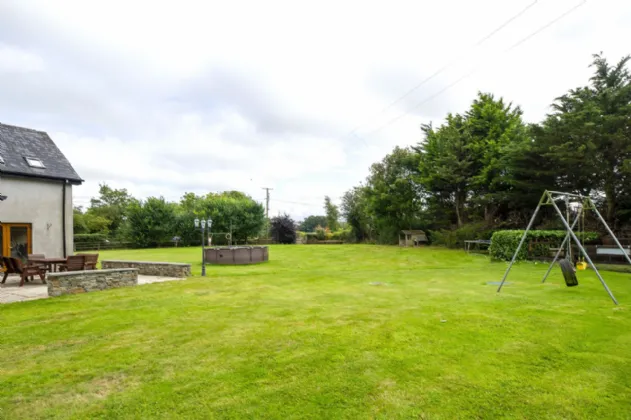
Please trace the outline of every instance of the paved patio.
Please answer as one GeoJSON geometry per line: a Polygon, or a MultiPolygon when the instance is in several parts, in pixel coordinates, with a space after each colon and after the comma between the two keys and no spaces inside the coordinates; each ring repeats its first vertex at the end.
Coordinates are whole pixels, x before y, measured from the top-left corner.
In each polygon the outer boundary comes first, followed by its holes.
{"type": "MultiPolygon", "coordinates": [[[[23,287],[19,287],[20,278],[17,276],[9,276],[4,284],[0,284],[0,304],[48,298],[48,290],[46,284],[42,284],[40,280],[36,277],[33,282],[26,282],[23,287]]],[[[138,275],[138,283],[139,285],[169,281],[184,280],[184,278],[165,277],[142,275],[138,275]]]]}

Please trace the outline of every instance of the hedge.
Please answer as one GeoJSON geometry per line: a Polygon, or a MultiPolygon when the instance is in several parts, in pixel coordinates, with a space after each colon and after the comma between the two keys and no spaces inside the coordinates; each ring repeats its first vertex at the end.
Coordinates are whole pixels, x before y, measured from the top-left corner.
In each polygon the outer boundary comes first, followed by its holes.
{"type": "Polygon", "coordinates": [[[74,237],[74,242],[77,243],[104,243],[108,240],[108,236],[104,234],[100,234],[96,233],[98,234],[75,234],[74,237]]]}
{"type": "MultiPolygon", "coordinates": [[[[528,232],[526,240],[517,257],[517,260],[523,260],[534,257],[541,257],[548,256],[550,251],[550,247],[559,246],[568,232],[561,230],[548,231],[550,230],[533,230],[528,232]],[[529,253],[529,242],[534,241],[533,245],[529,253]]],[[[502,230],[494,233],[491,239],[492,242],[490,246],[489,251],[491,258],[495,260],[499,260],[510,261],[515,251],[524,232],[523,230],[502,230]]],[[[576,233],[578,238],[587,242],[597,240],[600,236],[595,232],[576,233]]]]}

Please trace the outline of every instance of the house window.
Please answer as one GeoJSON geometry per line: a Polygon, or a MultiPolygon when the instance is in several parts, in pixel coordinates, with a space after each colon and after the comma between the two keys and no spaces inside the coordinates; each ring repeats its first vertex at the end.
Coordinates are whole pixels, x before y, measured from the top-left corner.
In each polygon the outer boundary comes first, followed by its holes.
{"type": "Polygon", "coordinates": [[[27,157],[25,157],[25,159],[30,167],[37,168],[45,168],[45,167],[41,160],[37,158],[27,157]]]}

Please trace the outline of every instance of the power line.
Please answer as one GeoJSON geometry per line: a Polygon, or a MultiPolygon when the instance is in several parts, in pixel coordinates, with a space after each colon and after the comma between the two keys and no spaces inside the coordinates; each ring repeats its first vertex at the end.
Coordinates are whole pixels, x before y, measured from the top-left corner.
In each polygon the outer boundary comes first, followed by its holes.
{"type": "MultiPolygon", "coordinates": [[[[463,50],[457,58],[452,60],[447,64],[440,68],[431,75],[420,82],[411,88],[402,95],[389,104],[371,118],[373,120],[399,102],[411,94],[422,86],[442,73],[462,58],[465,54],[466,50],[463,50]]],[[[539,0],[535,0],[516,14],[511,17],[479,40],[473,45],[467,49],[476,48],[480,46],[514,21],[520,17],[537,4],[539,0]]],[[[364,139],[356,135],[355,132],[365,124],[360,124],[353,129],[347,134],[343,138],[354,135],[365,143],[364,139]]]]}
{"type": "MultiPolygon", "coordinates": [[[[426,98],[413,106],[405,112],[390,120],[389,121],[364,135],[364,137],[370,136],[380,131],[384,128],[394,123],[407,115],[412,111],[435,98],[481,69],[478,67],[467,73],[434,94],[426,98]]],[[[540,28],[521,39],[500,53],[500,55],[505,54],[514,49],[562,19],[572,13],[577,9],[585,4],[588,0],[583,0],[582,2],[574,6],[546,24],[540,27],[540,28]]]]}
{"type": "Polygon", "coordinates": [[[284,203],[301,205],[310,206],[315,206],[319,204],[302,202],[283,200],[275,199],[272,201],[277,202],[284,203]]]}

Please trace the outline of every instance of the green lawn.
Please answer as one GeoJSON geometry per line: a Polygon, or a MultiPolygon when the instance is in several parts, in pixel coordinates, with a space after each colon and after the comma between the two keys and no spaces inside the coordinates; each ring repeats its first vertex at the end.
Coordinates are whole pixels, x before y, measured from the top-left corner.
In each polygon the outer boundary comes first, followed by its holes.
{"type": "MultiPolygon", "coordinates": [[[[565,288],[559,270],[555,270],[545,285],[539,284],[546,265],[522,264],[514,269],[504,290],[498,296],[489,281],[499,281],[506,265],[457,251],[349,245],[345,246],[274,246],[270,251],[269,264],[237,267],[208,267],[208,277],[0,306],[0,418],[327,418],[411,418],[434,419],[476,418],[569,419],[631,418],[631,275],[604,271],[603,275],[622,305],[614,306],[592,272],[580,273],[580,287],[565,288]]],[[[196,248],[103,252],[101,258],[198,262],[201,251],[196,248]]]]}

